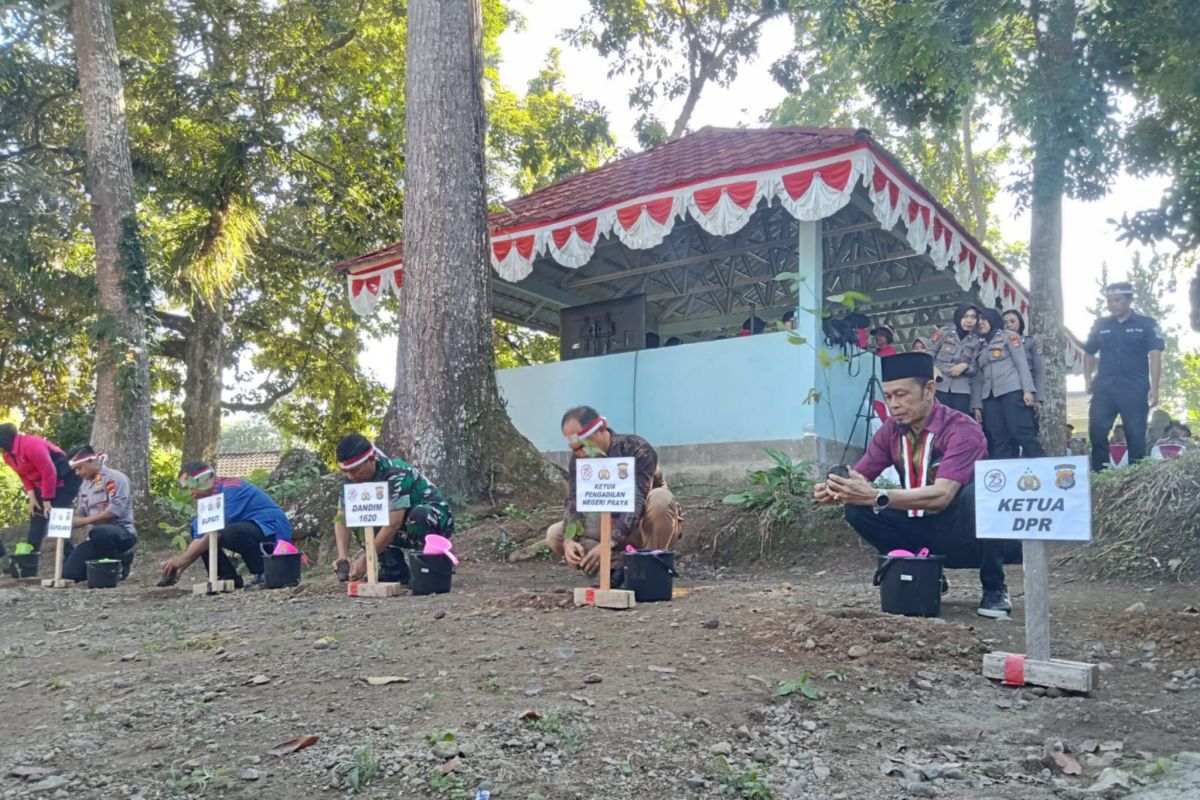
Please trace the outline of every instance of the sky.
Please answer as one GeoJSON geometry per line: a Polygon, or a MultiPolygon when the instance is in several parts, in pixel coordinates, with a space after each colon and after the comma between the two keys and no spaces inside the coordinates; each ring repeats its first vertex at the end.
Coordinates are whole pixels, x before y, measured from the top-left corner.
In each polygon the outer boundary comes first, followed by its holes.
{"type": "MultiPolygon", "coordinates": [[[[574,50],[561,36],[562,31],[577,24],[588,7],[584,0],[510,0],[510,7],[524,17],[522,29],[510,29],[500,37],[501,78],[510,89],[521,94],[542,65],[549,47],[560,47],[566,91],[581,98],[599,102],[606,110],[618,147],[638,148],[633,126],[637,115],[628,108],[627,95],[634,81],[624,76],[607,77],[608,63],[593,51],[574,50]]],[[[1079,337],[1085,338],[1093,319],[1089,309],[1097,298],[1096,286],[1102,263],[1107,261],[1112,281],[1122,278],[1135,249],[1117,240],[1116,228],[1106,221],[1136,210],[1157,206],[1167,180],[1136,178],[1121,174],[1106,197],[1095,202],[1065,201],[1063,227],[1063,269],[1066,325],[1079,337]]],[[[759,125],[764,112],[778,104],[786,94],[768,75],[769,65],[789,50],[793,30],[785,20],[774,20],[763,27],[757,60],[745,65],[730,87],[707,86],[689,123],[693,129],[709,125],[726,127],[759,125]]],[[[1028,212],[1018,214],[1016,196],[1004,191],[993,205],[1006,241],[1027,241],[1031,224],[1028,212]]],[[[389,387],[393,383],[395,339],[390,337],[370,343],[363,362],[389,387]]],[[[1181,345],[1188,349],[1200,348],[1200,334],[1190,331],[1185,284],[1180,288],[1171,320],[1185,331],[1181,345]]],[[[677,114],[679,102],[661,104],[655,113],[669,126],[677,114]]]]}

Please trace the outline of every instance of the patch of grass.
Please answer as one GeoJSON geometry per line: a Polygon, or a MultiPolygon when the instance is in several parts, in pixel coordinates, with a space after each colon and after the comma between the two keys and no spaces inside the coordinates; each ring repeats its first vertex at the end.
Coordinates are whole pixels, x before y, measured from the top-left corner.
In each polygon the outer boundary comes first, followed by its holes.
{"type": "Polygon", "coordinates": [[[210,651],[224,646],[231,641],[231,637],[216,633],[203,636],[191,638],[184,640],[179,643],[179,649],[186,652],[203,651],[210,651]]]}
{"type": "Polygon", "coordinates": [[[736,770],[724,757],[717,757],[717,777],[724,792],[745,800],[776,800],[773,791],[766,782],[765,768],[756,762],[751,762],[736,770]]]}
{"type": "Polygon", "coordinates": [[[522,547],[522,543],[517,540],[501,528],[499,535],[490,540],[490,545],[493,552],[500,560],[507,560],[508,556],[522,547]]]}
{"type": "Polygon", "coordinates": [[[440,699],[440,694],[436,692],[423,693],[422,702],[427,706],[431,705],[440,699]]]}
{"type": "Polygon", "coordinates": [[[196,793],[203,793],[225,783],[224,779],[223,770],[210,767],[206,765],[192,772],[180,773],[172,766],[171,775],[165,780],[165,787],[170,794],[180,795],[196,793]]]}
{"type": "Polygon", "coordinates": [[[846,682],[848,678],[847,674],[837,669],[828,669],[823,673],[823,678],[827,680],[834,680],[838,682],[846,682]]]}
{"type": "Polygon", "coordinates": [[[580,748],[580,739],[574,728],[567,724],[557,710],[551,710],[543,714],[541,718],[526,720],[529,727],[540,732],[551,734],[557,737],[566,750],[570,752],[577,752],[580,748]]]}
{"type": "Polygon", "coordinates": [[[481,662],[493,662],[501,660],[505,656],[499,652],[493,652],[476,657],[476,661],[481,662]]]}
{"type": "Polygon", "coordinates": [[[86,723],[98,722],[103,720],[108,717],[108,712],[96,706],[92,702],[87,702],[82,713],[82,721],[86,723]]]}
{"type": "Polygon", "coordinates": [[[456,732],[448,730],[436,731],[427,732],[424,737],[427,742],[431,744],[444,741],[447,742],[452,742],[456,740],[456,732]]]}
{"type": "Polygon", "coordinates": [[[515,505],[510,503],[501,511],[501,516],[514,519],[525,519],[529,517],[529,513],[515,505]]]}
{"type": "Polygon", "coordinates": [[[483,691],[504,696],[507,696],[507,692],[503,688],[499,681],[494,677],[489,677],[482,686],[483,691]]]}
{"type": "Polygon", "coordinates": [[[806,671],[798,681],[785,681],[780,683],[775,692],[775,696],[788,697],[798,692],[804,697],[810,700],[815,700],[819,699],[819,695],[816,689],[810,683],[810,675],[806,671]]]}
{"type": "Polygon", "coordinates": [[[431,773],[428,783],[430,789],[434,792],[451,800],[469,800],[473,796],[465,778],[453,772],[444,774],[438,768],[431,773]]]}
{"type": "Polygon", "coordinates": [[[70,687],[71,685],[64,676],[53,676],[47,679],[45,686],[48,690],[61,690],[70,687]]]}
{"type": "Polygon", "coordinates": [[[1168,759],[1161,757],[1157,757],[1144,765],[1143,772],[1147,777],[1158,778],[1164,777],[1172,771],[1174,767],[1173,762],[1168,759]]]}
{"type": "Polygon", "coordinates": [[[380,772],[380,763],[375,753],[373,743],[368,742],[354,747],[349,757],[338,762],[332,770],[339,787],[354,793],[361,792],[380,772]]]}

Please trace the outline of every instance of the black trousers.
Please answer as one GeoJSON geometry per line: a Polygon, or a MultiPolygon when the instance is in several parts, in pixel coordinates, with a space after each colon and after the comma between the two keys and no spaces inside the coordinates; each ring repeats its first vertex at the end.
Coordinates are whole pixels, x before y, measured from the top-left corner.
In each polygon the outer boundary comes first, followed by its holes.
{"type": "Polygon", "coordinates": [[[983,426],[989,442],[989,457],[993,459],[1027,458],[1042,457],[1045,453],[1037,437],[1036,419],[1032,408],[1024,404],[1023,393],[1018,390],[996,397],[983,399],[983,426]]]}
{"type": "MultiPolygon", "coordinates": [[[[239,588],[243,583],[235,565],[226,552],[228,550],[240,555],[249,572],[254,575],[262,575],[264,567],[261,545],[274,542],[274,537],[264,534],[258,524],[251,521],[232,522],[218,532],[218,550],[217,571],[219,580],[232,580],[239,588]]],[[[207,571],[208,565],[208,550],[204,549],[201,558],[207,571]]]]}
{"type": "Polygon", "coordinates": [[[117,558],[121,560],[125,571],[132,564],[137,537],[121,525],[93,525],[89,531],[87,540],[78,545],[64,562],[63,573],[64,579],[80,582],[87,579],[86,561],[104,558],[117,558]]]}
{"type": "MultiPolygon", "coordinates": [[[[82,480],[72,471],[67,474],[60,476],[64,483],[57,491],[51,502],[52,508],[73,508],[82,480]]],[[[30,525],[26,541],[32,546],[34,552],[40,551],[43,542],[47,533],[49,518],[36,513],[30,517],[30,525]]],[[[65,543],[65,553],[69,554],[74,547],[69,539],[65,543]]],[[[35,494],[40,505],[42,499],[40,490],[35,489],[35,494]]]]}
{"type": "Polygon", "coordinates": [[[971,415],[970,402],[971,398],[969,394],[962,394],[939,391],[935,393],[937,400],[944,405],[966,414],[971,415]]]}
{"type": "Polygon", "coordinates": [[[955,500],[943,512],[922,517],[909,517],[907,511],[885,509],[876,515],[871,507],[852,505],[845,506],[845,518],[861,537],[883,555],[897,548],[916,552],[927,547],[932,554],[944,556],[946,568],[978,568],[983,590],[997,589],[1005,586],[1004,564],[1006,560],[1015,560],[1017,549],[1011,543],[1001,540],[980,540],[975,537],[975,504],[973,483],[961,488],[955,500]]]}
{"type": "Polygon", "coordinates": [[[1147,454],[1147,430],[1149,410],[1148,398],[1149,388],[1138,385],[1122,385],[1098,379],[1095,383],[1089,410],[1089,437],[1092,444],[1091,462],[1093,471],[1099,471],[1108,465],[1110,458],[1108,437],[1118,413],[1124,426],[1130,465],[1145,458],[1147,454]]]}

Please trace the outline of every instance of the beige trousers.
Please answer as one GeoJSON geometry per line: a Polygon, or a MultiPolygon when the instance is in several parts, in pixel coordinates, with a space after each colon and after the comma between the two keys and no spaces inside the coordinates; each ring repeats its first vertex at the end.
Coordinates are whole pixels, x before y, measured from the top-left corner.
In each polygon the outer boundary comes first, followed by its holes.
{"type": "MultiPolygon", "coordinates": [[[[669,489],[661,487],[651,490],[647,496],[645,509],[640,523],[629,536],[626,543],[638,549],[668,549],[682,534],[682,516],[680,506],[669,489]]],[[[599,545],[599,515],[589,514],[584,517],[585,531],[580,540],[586,551],[590,551],[599,545]]],[[[564,522],[560,521],[548,527],[545,542],[554,554],[562,556],[564,552],[564,522]]],[[[623,564],[623,548],[613,551],[612,565],[615,570],[623,564]]]]}

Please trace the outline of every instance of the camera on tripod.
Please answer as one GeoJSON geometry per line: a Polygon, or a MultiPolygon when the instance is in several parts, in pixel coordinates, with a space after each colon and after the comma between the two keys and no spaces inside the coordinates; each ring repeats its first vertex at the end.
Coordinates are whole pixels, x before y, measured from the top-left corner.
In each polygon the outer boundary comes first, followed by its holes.
{"type": "Polygon", "coordinates": [[[870,326],[870,320],[866,315],[859,313],[853,313],[840,317],[823,319],[822,327],[827,346],[832,347],[840,347],[847,352],[852,348],[867,349],[867,330],[870,326]]]}

